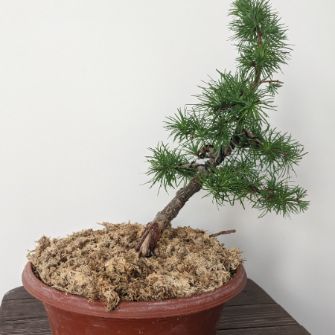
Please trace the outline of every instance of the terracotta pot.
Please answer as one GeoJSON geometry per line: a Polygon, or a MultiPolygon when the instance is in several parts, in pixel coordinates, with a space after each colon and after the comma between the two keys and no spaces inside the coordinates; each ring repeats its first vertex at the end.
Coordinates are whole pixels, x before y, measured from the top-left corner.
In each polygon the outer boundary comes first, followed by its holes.
{"type": "Polygon", "coordinates": [[[25,266],[22,278],[23,284],[27,291],[36,298],[42,301],[47,312],[53,335],[139,335],[215,335],[216,324],[218,320],[224,303],[234,297],[245,287],[247,279],[244,267],[240,266],[233,278],[225,285],[211,292],[192,297],[160,301],[146,302],[121,302],[115,311],[110,312],[106,311],[104,305],[99,302],[89,302],[84,298],[74,295],[64,293],[46,285],[35,276],[30,263],[25,266]]]}

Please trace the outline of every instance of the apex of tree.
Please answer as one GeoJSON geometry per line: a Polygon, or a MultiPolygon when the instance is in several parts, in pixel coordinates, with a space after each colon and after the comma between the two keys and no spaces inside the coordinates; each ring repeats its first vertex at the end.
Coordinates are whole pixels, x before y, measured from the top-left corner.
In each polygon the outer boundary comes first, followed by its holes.
{"type": "Polygon", "coordinates": [[[288,134],[271,127],[268,121],[268,113],[274,110],[273,98],[283,83],[275,79],[275,75],[288,60],[290,49],[287,43],[286,28],[266,0],[235,0],[230,11],[232,19],[230,26],[238,52],[236,73],[218,71],[218,79],[205,84],[197,98],[197,103],[180,109],[166,120],[166,128],[174,141],[172,145],[162,143],[151,149],[151,154],[148,158],[149,166],[148,173],[151,177],[152,184],[158,184],[164,188],[181,186],[196,182],[204,190],[220,205],[227,203],[232,205],[237,201],[243,205],[247,200],[264,215],[271,211],[285,215],[300,212],[307,209],[306,191],[299,186],[292,184],[291,177],[294,168],[305,154],[302,146],[288,134]]]}

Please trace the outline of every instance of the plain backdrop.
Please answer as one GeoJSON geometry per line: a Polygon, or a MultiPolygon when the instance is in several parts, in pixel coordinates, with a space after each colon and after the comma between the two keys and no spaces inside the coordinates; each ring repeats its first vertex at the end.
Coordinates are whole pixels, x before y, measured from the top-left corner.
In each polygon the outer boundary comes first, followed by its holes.
{"type": "MultiPolygon", "coordinates": [[[[199,93],[198,85],[216,75],[216,69],[234,69],[236,52],[229,39],[231,35],[227,28],[230,0],[147,1],[125,0],[121,1],[55,0],[0,0],[0,194],[0,297],[11,288],[21,285],[20,275],[26,260],[26,253],[41,235],[63,236],[77,230],[96,226],[101,221],[117,222],[132,221],[147,223],[173,194],[157,193],[157,189],[149,189],[145,182],[147,148],[166,138],[162,120],[181,106],[194,101],[193,95],[199,93]]],[[[286,82],[276,101],[279,111],[271,113],[272,123],[304,144],[308,154],[297,169],[297,181],[308,190],[311,205],[307,213],[286,219],[272,215],[259,219],[257,212],[249,208],[227,207],[219,209],[201,194],[194,197],[175,221],[175,225],[191,225],[213,232],[227,228],[236,228],[239,233],[221,239],[229,246],[238,246],[243,250],[248,274],[314,335],[335,334],[334,312],[335,282],[334,170],[334,120],[334,64],[335,2],[328,0],[312,1],[272,0],[289,29],[289,37],[294,49],[290,63],[277,78],[286,82]]]]}

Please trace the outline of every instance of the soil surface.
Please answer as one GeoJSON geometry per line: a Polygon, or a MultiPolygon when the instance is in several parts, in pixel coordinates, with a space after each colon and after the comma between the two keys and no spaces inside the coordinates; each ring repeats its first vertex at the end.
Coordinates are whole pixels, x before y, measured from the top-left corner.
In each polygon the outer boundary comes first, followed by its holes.
{"type": "Polygon", "coordinates": [[[165,230],[156,250],[156,256],[148,258],[140,257],[134,249],[145,226],[138,224],[105,224],[103,229],[97,230],[90,229],[81,231],[64,238],[52,239],[44,236],[39,240],[35,249],[29,253],[28,258],[32,263],[36,275],[46,284],[59,290],[85,297],[91,300],[99,300],[104,302],[108,310],[114,309],[121,300],[136,301],[159,300],[190,296],[214,290],[229,281],[234,272],[241,263],[241,255],[239,249],[227,249],[215,238],[200,230],[193,229],[189,227],[169,228],[165,230]]]}

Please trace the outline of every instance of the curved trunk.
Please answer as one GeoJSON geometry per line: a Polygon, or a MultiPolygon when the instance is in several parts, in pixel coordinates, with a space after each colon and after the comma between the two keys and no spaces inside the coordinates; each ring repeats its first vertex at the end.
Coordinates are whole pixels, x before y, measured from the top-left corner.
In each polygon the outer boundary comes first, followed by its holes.
{"type": "Polygon", "coordinates": [[[198,177],[193,177],[187,185],[178,190],[175,196],[166,206],[162,211],[158,212],[153,220],[147,224],[146,228],[137,247],[137,252],[138,250],[140,256],[150,256],[154,254],[154,250],[164,230],[170,223],[178,214],[181,209],[192,196],[196,193],[202,189],[202,185],[198,177]]]}
{"type": "MultiPolygon", "coordinates": [[[[140,256],[149,256],[154,255],[154,251],[161,236],[163,231],[178,214],[179,212],[190,198],[202,188],[202,184],[200,180],[199,175],[195,175],[189,182],[187,185],[178,190],[175,196],[162,211],[158,212],[153,220],[148,223],[141,237],[138,245],[136,249],[139,253],[140,256]]],[[[231,155],[237,144],[233,136],[228,146],[220,149],[220,151],[216,157],[211,157],[209,166],[213,168],[221,164],[227,156],[231,155]]],[[[208,173],[208,170],[203,170],[203,167],[199,167],[199,172],[204,173],[208,173]]]]}

